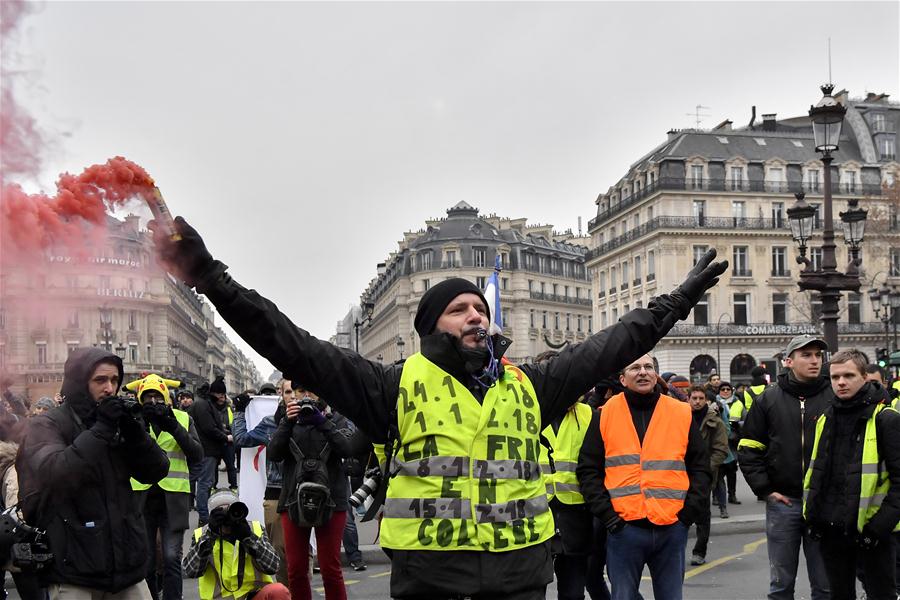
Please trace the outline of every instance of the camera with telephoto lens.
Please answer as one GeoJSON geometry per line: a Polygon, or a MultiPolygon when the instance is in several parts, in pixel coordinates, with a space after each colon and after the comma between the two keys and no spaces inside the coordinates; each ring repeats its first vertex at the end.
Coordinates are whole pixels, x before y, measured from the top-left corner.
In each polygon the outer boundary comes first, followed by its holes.
{"type": "Polygon", "coordinates": [[[217,509],[210,513],[209,522],[209,527],[212,532],[218,535],[221,535],[223,525],[233,528],[245,521],[249,513],[247,505],[238,501],[229,505],[227,509],[217,509]]]}
{"type": "Polygon", "coordinates": [[[14,566],[24,571],[37,571],[48,565],[54,559],[49,547],[49,540],[45,531],[29,525],[24,521],[17,506],[13,506],[0,513],[0,555],[5,556],[4,564],[10,557],[14,566]]]}
{"type": "Polygon", "coordinates": [[[378,469],[372,469],[366,474],[368,475],[361,485],[349,498],[349,504],[355,509],[362,505],[367,511],[374,500],[373,496],[378,489],[381,483],[381,471],[378,469]]]}

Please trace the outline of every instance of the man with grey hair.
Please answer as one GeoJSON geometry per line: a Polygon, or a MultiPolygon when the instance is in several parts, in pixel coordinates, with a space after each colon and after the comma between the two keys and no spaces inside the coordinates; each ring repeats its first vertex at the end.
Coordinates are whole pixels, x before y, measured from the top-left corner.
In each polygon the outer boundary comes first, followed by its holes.
{"type": "Polygon", "coordinates": [[[765,388],[748,411],[738,446],[740,467],[746,480],[757,497],[766,498],[766,527],[770,572],[769,600],[793,600],[800,546],[803,545],[813,600],[827,600],[829,593],[819,543],[808,535],[802,513],[802,493],[803,477],[810,462],[816,422],[833,398],[828,378],[822,375],[823,355],[828,346],[823,339],[812,335],[800,335],[793,338],[786,347],[784,363],[786,371],[778,375],[776,382],[765,388]]]}

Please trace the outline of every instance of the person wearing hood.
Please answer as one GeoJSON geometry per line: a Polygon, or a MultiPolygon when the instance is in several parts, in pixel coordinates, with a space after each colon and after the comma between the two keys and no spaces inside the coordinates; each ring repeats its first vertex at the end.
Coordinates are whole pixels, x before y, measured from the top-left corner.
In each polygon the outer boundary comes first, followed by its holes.
{"type": "Polygon", "coordinates": [[[204,457],[198,470],[197,477],[195,503],[200,525],[205,525],[208,521],[208,507],[209,495],[215,486],[218,474],[217,469],[218,463],[225,458],[227,445],[234,440],[226,428],[221,407],[227,406],[224,379],[218,378],[211,384],[203,384],[197,391],[197,398],[193,405],[192,417],[195,421],[204,453],[204,457]]]}
{"type": "Polygon", "coordinates": [[[83,348],[72,351],[65,364],[62,392],[66,399],[63,405],[31,420],[16,461],[20,487],[19,504],[26,522],[47,532],[53,560],[41,576],[49,584],[51,598],[65,597],[80,600],[112,593],[120,600],[148,600],[150,596],[144,581],[149,550],[143,516],[138,510],[131,484],[131,477],[144,484],[154,484],[167,475],[170,463],[165,453],[150,436],[143,421],[117,395],[123,375],[122,358],[101,348],[83,348]]]}
{"type": "Polygon", "coordinates": [[[802,498],[803,478],[810,461],[817,420],[831,402],[833,395],[828,378],[822,374],[823,354],[827,349],[825,341],[813,335],[804,334],[793,337],[784,351],[784,372],[756,398],[747,414],[738,444],[739,466],[755,496],[766,499],[766,528],[770,575],[769,600],[793,600],[801,543],[804,549],[812,600],[826,600],[829,596],[828,583],[819,542],[808,535],[802,513],[802,498]]]}
{"type": "Polygon", "coordinates": [[[155,374],[149,374],[143,378],[132,382],[126,387],[135,391],[145,420],[150,426],[150,435],[169,458],[170,464],[167,476],[153,485],[132,481],[132,487],[137,493],[139,505],[146,521],[148,545],[155,550],[157,537],[160,541],[162,563],[162,578],[158,577],[156,551],[151,551],[147,574],[147,584],[153,598],[160,600],[182,600],[182,557],[184,533],[188,528],[190,504],[189,466],[202,462],[203,451],[193,419],[186,412],[172,408],[168,386],[178,387],[180,382],[163,378],[155,374]]]}
{"type": "Polygon", "coordinates": [[[855,581],[859,565],[867,600],[895,600],[895,549],[891,534],[900,527],[900,414],[883,406],[883,386],[865,379],[866,357],[855,348],[836,353],[830,361],[830,378],[835,397],[817,422],[811,461],[804,480],[804,513],[811,535],[821,540],[822,552],[833,600],[850,600],[856,598],[855,581]]]}
{"type": "Polygon", "coordinates": [[[567,349],[545,364],[505,365],[500,362],[511,342],[491,327],[490,306],[477,286],[465,279],[450,278],[435,285],[422,295],[412,324],[420,337],[420,351],[397,363],[383,364],[317,339],[293,323],[271,301],[233,281],[223,263],[214,260],[196,231],[179,216],[173,223],[181,239],[174,240],[151,222],[160,265],[205,295],[240,336],[293,382],[326,398],[376,444],[387,444],[390,467],[381,489],[386,496],[380,544],[392,553],[391,596],[395,598],[442,598],[466,596],[496,600],[543,598],[552,574],[549,540],[555,531],[538,462],[539,433],[545,425],[561,415],[595,383],[651,349],[692,308],[727,268],[727,262],[714,262],[715,250],[708,251],[673,293],[657,295],[646,308],[633,309],[610,327],[567,349]]]}

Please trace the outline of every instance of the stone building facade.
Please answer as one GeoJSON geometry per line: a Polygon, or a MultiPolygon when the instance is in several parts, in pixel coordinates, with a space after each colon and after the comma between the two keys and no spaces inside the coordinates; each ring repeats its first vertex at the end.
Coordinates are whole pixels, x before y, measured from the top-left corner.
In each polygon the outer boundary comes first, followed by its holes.
{"type": "Polygon", "coordinates": [[[143,371],[151,371],[184,381],[192,389],[217,369],[226,373],[225,355],[232,353],[231,363],[241,365],[233,371],[234,389],[252,387],[260,379],[253,365],[225,336],[216,334],[213,310],[193,290],[175,280],[155,264],[148,232],[139,229],[139,217],[129,216],[122,220],[108,218],[108,230],[103,242],[87,243],[84,252],[77,253],[59,249],[48,251],[40,262],[34,265],[4,265],[0,277],[0,376],[11,379],[13,391],[31,399],[54,395],[61,387],[64,362],[74,349],[87,346],[105,347],[123,358],[127,380],[138,378],[143,371]]]}
{"type": "MultiPolygon", "coordinates": [[[[794,192],[805,191],[807,203],[820,207],[823,201],[823,172],[807,116],[778,121],[775,115],[763,115],[762,121],[737,129],[728,120],[709,131],[693,130],[669,131],[667,140],[636,161],[625,176],[597,198],[597,216],[588,223],[592,246],[585,261],[592,276],[595,319],[600,329],[634,307],[645,306],[653,295],[672,291],[706,249],[713,247],[732,263],[716,288],[657,347],[656,356],[661,368],[702,379],[714,370],[733,382],[746,381],[754,364],[767,363],[772,373],[780,368],[779,354],[794,334],[821,331],[816,296],[798,289],[797,245],[792,240],[786,210],[795,203],[794,192]]],[[[858,347],[874,360],[874,348],[884,345],[884,325],[876,319],[867,294],[874,287],[900,284],[900,229],[897,216],[900,167],[896,160],[896,132],[900,122],[900,106],[883,95],[869,94],[865,99],[850,99],[845,91],[835,95],[848,109],[841,144],[831,168],[839,270],[848,263],[848,251],[841,235],[839,215],[853,199],[870,212],[862,250],[862,284],[859,294],[844,294],[838,334],[841,347],[858,347]]],[[[821,262],[821,219],[817,216],[816,233],[809,245],[813,264],[821,262]]]]}
{"type": "MultiPolygon", "coordinates": [[[[450,277],[464,277],[483,289],[499,255],[501,262],[500,281],[504,334],[514,341],[506,356],[514,362],[527,361],[541,352],[584,340],[593,328],[590,294],[591,285],[584,264],[587,238],[579,238],[570,233],[556,234],[550,225],[528,225],[525,218],[513,219],[491,215],[481,216],[478,209],[462,202],[447,210],[447,218],[427,221],[425,229],[406,233],[398,248],[378,269],[378,273],[361,296],[362,302],[374,302],[373,318],[359,329],[360,352],[366,357],[391,362],[419,351],[419,341],[412,325],[419,300],[430,286],[450,277]]],[[[352,315],[343,327],[343,334],[353,343],[355,336],[352,315]]]]}

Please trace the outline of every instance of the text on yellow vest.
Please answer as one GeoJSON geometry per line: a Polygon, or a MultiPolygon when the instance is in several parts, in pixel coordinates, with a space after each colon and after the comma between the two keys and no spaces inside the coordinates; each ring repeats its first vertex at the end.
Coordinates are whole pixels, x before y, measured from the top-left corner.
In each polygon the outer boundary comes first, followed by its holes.
{"type": "Polygon", "coordinates": [[[500,552],[518,549],[540,543],[552,536],[554,528],[539,464],[540,409],[532,383],[519,370],[506,368],[498,381],[487,390],[481,404],[462,383],[417,352],[407,360],[403,368],[397,405],[400,448],[391,465],[392,478],[388,487],[381,532],[382,545],[387,548],[413,550],[481,550],[500,552]]]}

